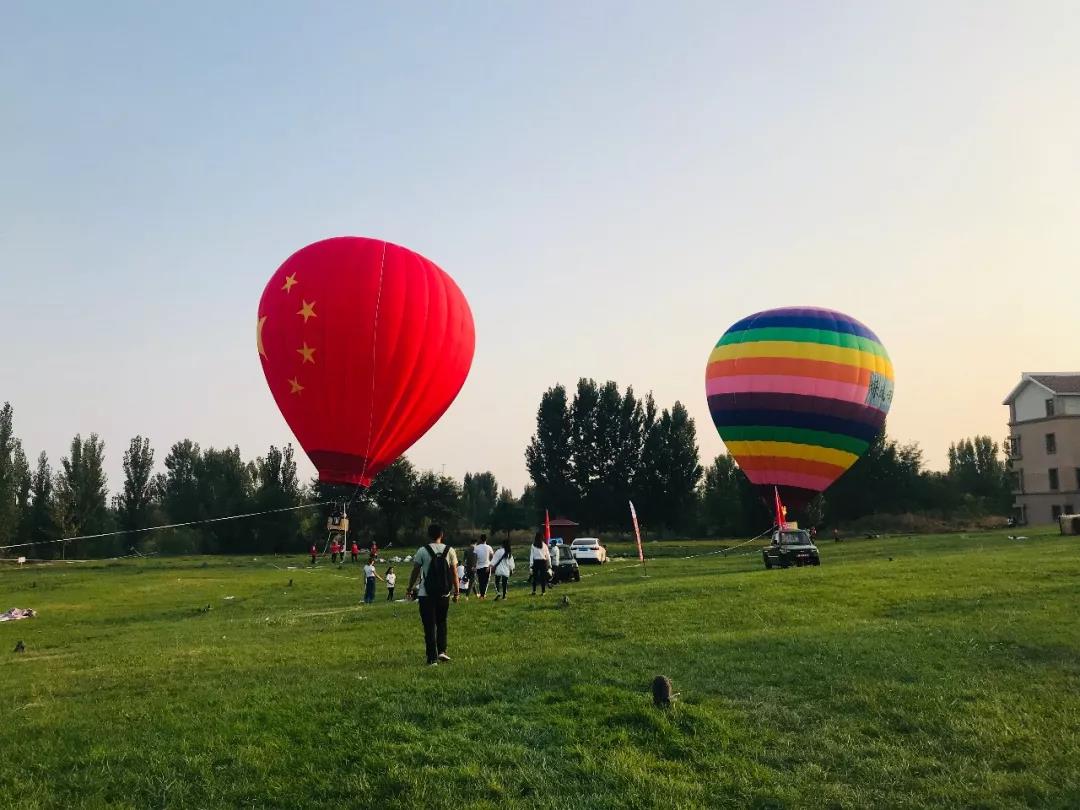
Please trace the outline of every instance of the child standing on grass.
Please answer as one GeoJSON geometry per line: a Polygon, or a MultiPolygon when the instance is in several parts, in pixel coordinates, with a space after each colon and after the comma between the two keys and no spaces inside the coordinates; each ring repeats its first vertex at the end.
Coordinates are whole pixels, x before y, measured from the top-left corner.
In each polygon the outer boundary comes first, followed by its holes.
{"type": "Polygon", "coordinates": [[[385,581],[387,588],[387,601],[393,601],[394,597],[394,592],[396,581],[396,576],[393,567],[389,567],[386,572],[385,577],[385,581]]]}
{"type": "Polygon", "coordinates": [[[459,563],[456,568],[457,577],[459,581],[459,585],[464,594],[464,599],[468,602],[472,581],[472,575],[464,563],[459,563]]]}
{"type": "Polygon", "coordinates": [[[316,563],[318,553],[316,544],[312,543],[310,550],[311,561],[311,565],[315,565],[316,563]]]}
{"type": "Polygon", "coordinates": [[[353,563],[357,563],[359,556],[359,547],[356,541],[354,540],[351,547],[351,555],[353,563]]]}
{"type": "Polygon", "coordinates": [[[373,604],[375,597],[376,579],[383,579],[378,575],[373,563],[370,561],[364,566],[365,584],[365,595],[363,600],[365,604],[373,604]]]}

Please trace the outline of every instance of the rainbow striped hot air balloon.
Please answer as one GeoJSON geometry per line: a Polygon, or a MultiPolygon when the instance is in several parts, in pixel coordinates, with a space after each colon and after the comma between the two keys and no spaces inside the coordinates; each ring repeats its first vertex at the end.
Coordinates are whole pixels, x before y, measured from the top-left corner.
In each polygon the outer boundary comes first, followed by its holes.
{"type": "Polygon", "coordinates": [[[710,354],[706,375],[706,391],[712,419],[727,448],[751,482],[767,489],[771,499],[773,486],[777,486],[785,503],[797,509],[828,487],[856,462],[882,428],[893,397],[894,373],[887,352],[875,334],[858,320],[829,309],[799,307],[768,310],[742,319],[726,331],[710,354]]]}

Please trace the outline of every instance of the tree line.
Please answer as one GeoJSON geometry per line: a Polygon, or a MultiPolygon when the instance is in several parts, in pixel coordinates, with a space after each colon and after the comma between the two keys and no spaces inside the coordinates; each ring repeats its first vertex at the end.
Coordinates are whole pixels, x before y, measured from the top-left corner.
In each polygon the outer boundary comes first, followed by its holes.
{"type": "Polygon", "coordinates": [[[639,513],[655,526],[683,532],[693,528],[694,503],[703,473],[699,458],[694,421],[680,402],[659,411],[651,393],[640,399],[629,386],[624,393],[613,380],[599,386],[594,379],[581,378],[571,400],[562,384],[553,386],[542,395],[536,418],[536,431],[525,452],[526,465],[541,508],[573,518],[590,530],[625,529],[628,518],[628,500],[632,499],[639,513]]]}
{"type": "MultiPolygon", "coordinates": [[[[888,437],[883,429],[864,455],[824,494],[814,499],[799,518],[806,525],[838,527],[873,516],[913,515],[943,521],[969,521],[991,516],[1004,516],[1010,513],[1013,498],[1005,461],[1001,458],[999,445],[986,435],[951,443],[947,472],[927,470],[921,448],[915,443],[902,444],[888,437]]],[[[697,531],[707,536],[745,536],[758,533],[773,521],[771,510],[729,455],[720,455],[707,470],[699,493],[697,531]]]]}
{"type": "Polygon", "coordinates": [[[130,553],[292,553],[306,550],[312,541],[322,545],[328,514],[346,507],[351,519],[353,537],[365,544],[377,539],[380,545],[418,541],[429,523],[438,521],[452,531],[487,530],[509,532],[528,527],[536,514],[533,494],[528,488],[520,499],[498,484],[492,472],[466,474],[463,482],[429,471],[419,471],[404,457],[377,476],[369,488],[299,481],[293,446],[270,447],[264,455],[246,461],[239,448],[204,448],[188,438],[171,445],[158,471],[150,439],[135,435],[123,454],[123,482],[111,497],[105,472],[105,443],[95,434],[73,437],[68,453],[55,470],[43,451],[32,468],[14,431],[14,409],[6,402],[0,412],[0,546],[19,545],[1,554],[34,558],[115,556],[130,553]],[[139,530],[171,524],[193,524],[148,533],[139,530]],[[56,542],[65,539],[99,534],[109,537],[56,542]],[[216,520],[236,515],[251,515],[240,520],[216,520]]]}
{"type": "MultiPolygon", "coordinates": [[[[9,403],[0,408],[0,546],[34,544],[0,553],[40,558],[120,555],[129,552],[197,553],[298,552],[324,540],[326,517],[344,506],[350,515],[354,536],[363,544],[376,540],[383,545],[419,542],[428,524],[437,521],[453,533],[487,531],[506,535],[540,526],[545,512],[575,519],[588,531],[629,533],[628,501],[633,499],[647,536],[747,537],[759,533],[772,523],[772,511],[729,455],[719,455],[705,470],[700,463],[694,421],[680,402],[659,410],[651,394],[640,398],[615,383],[581,379],[572,396],[559,384],[543,393],[525,459],[531,482],[519,496],[500,486],[492,472],[467,473],[462,480],[416,468],[407,458],[398,459],[366,488],[299,481],[293,447],[271,447],[255,460],[245,460],[238,447],[204,448],[188,438],[172,444],[159,469],[149,438],[133,436],[124,452],[122,485],[111,495],[104,469],[105,445],[96,434],[76,435],[55,469],[44,452],[32,464],[14,431],[14,411],[9,403]],[[59,543],[59,539],[115,532],[107,538],[59,543]],[[167,531],[139,532],[149,527],[190,523],[167,531]],[[264,512],[242,520],[201,521],[264,512]]],[[[1008,472],[998,445],[988,435],[960,440],[949,447],[947,472],[926,470],[921,448],[889,439],[883,430],[863,457],[799,518],[806,524],[822,527],[848,524],[870,515],[922,514],[949,520],[1008,514],[1012,501],[1008,472]]]]}
{"type": "MultiPolygon", "coordinates": [[[[679,401],[659,413],[651,393],[639,399],[630,387],[623,392],[613,380],[599,386],[594,380],[582,378],[571,399],[564,385],[554,385],[543,394],[536,415],[536,430],[524,454],[538,506],[573,518],[589,530],[626,532],[628,528],[628,500],[633,500],[645,528],[655,536],[737,537],[755,535],[773,523],[772,509],[730,456],[720,454],[706,470],[700,464],[694,421],[679,401]]],[[[1006,468],[998,444],[986,435],[961,440],[950,445],[948,472],[926,470],[922,451],[916,443],[902,444],[889,438],[883,429],[863,456],[823,495],[815,499],[800,517],[805,525],[838,526],[872,515],[918,514],[948,520],[1007,514],[1013,501],[1006,468]]]]}

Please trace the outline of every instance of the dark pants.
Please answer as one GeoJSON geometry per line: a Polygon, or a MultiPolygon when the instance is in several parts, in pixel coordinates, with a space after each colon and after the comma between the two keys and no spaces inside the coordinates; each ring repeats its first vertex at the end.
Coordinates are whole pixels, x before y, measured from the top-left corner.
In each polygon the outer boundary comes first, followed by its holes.
{"type": "Polygon", "coordinates": [[[485,597],[488,588],[490,576],[490,568],[477,569],[477,588],[481,597],[485,597]]]}
{"type": "Polygon", "coordinates": [[[387,588],[387,601],[393,601],[394,597],[394,592],[395,588],[392,586],[387,588]]]}
{"type": "Polygon", "coordinates": [[[447,651],[447,619],[450,597],[434,597],[420,596],[418,599],[420,616],[423,624],[427,659],[428,663],[436,661],[439,654],[447,651]]]}
{"type": "Polygon", "coordinates": [[[351,554],[352,562],[355,563],[358,561],[358,556],[359,556],[357,552],[354,552],[351,554]]]}
{"type": "Polygon", "coordinates": [[[311,558],[311,564],[313,565],[316,563],[317,555],[312,553],[311,558]]]}
{"type": "Polygon", "coordinates": [[[474,592],[478,592],[477,573],[475,569],[466,569],[466,577],[468,581],[468,586],[465,591],[465,596],[467,597],[474,592]]]}
{"type": "Polygon", "coordinates": [[[509,577],[495,574],[495,583],[497,595],[501,596],[504,600],[506,598],[506,594],[509,577]]]}
{"type": "Polygon", "coordinates": [[[365,603],[373,603],[375,598],[376,581],[375,577],[366,577],[366,584],[364,600],[365,603]]]}
{"type": "Polygon", "coordinates": [[[546,588],[548,581],[548,571],[547,564],[542,560],[537,560],[533,562],[532,573],[532,593],[535,594],[537,585],[540,584],[542,594],[546,592],[546,588]]]}

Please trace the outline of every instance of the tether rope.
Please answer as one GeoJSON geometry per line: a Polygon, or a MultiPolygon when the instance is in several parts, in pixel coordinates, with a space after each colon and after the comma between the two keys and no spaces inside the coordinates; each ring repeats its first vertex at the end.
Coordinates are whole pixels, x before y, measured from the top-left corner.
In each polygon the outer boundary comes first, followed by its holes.
{"type": "Polygon", "coordinates": [[[63,543],[151,532],[155,531],[208,524],[232,520],[243,519],[265,515],[320,507],[332,504],[332,500],[308,504],[220,517],[127,530],[121,530],[88,535],[58,538],[4,546],[0,546],[0,551],[46,544],[63,543]]]}

